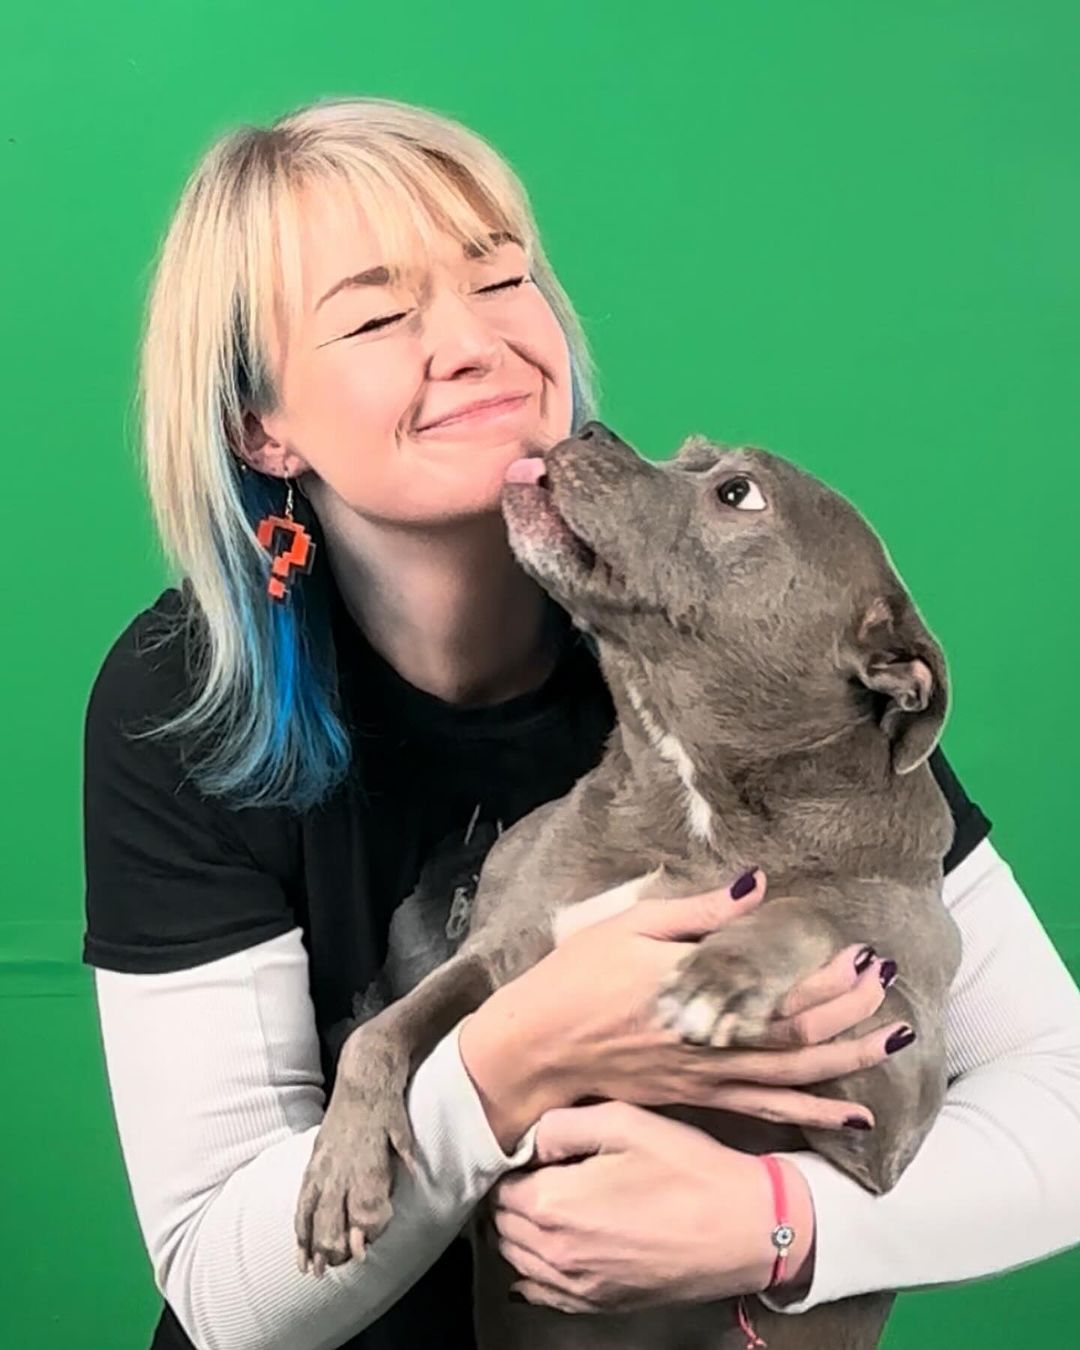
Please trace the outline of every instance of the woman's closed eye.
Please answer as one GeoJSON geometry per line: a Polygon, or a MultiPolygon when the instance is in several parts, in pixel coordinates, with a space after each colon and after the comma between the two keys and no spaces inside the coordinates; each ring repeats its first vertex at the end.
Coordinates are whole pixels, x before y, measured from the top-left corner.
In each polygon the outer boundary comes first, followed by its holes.
{"type": "Polygon", "coordinates": [[[483,287],[477,292],[482,294],[507,289],[517,288],[530,279],[527,275],[522,275],[510,278],[502,282],[483,287]]]}
{"type": "Polygon", "coordinates": [[[371,319],[356,329],[344,334],[342,338],[348,338],[375,331],[388,326],[405,317],[411,310],[371,319]]]}
{"type": "MultiPolygon", "coordinates": [[[[343,335],[344,339],[375,331],[385,328],[405,317],[413,311],[409,310],[378,317],[369,320],[359,327],[343,335]]],[[[487,294],[519,288],[531,278],[525,275],[521,275],[479,289],[475,294],[487,294]]]]}

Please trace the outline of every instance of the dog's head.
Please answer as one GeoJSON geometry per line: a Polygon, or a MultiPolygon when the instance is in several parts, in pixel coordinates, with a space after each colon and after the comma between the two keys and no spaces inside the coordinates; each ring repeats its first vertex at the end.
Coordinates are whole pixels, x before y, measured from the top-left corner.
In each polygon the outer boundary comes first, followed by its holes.
{"type": "Polygon", "coordinates": [[[622,707],[632,706],[651,735],[673,735],[686,750],[717,744],[747,758],[765,758],[822,743],[872,718],[890,743],[894,770],[903,774],[922,764],[938,740],[948,704],[945,662],[871,529],[845,499],[788,462],[760,449],[723,447],[693,436],[665,463],[649,463],[600,423],[590,422],[575,436],[509,467],[502,500],[511,544],[521,564],[597,639],[608,678],[622,707]]]}

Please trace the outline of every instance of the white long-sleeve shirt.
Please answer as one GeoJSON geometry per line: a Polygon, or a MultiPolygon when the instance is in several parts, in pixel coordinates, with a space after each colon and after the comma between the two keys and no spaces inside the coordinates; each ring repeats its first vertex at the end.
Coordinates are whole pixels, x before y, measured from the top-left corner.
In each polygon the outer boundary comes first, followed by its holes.
{"type": "MultiPolygon", "coordinates": [[[[459,1055],[457,1030],[445,1038],[415,1074],[407,1098],[420,1167],[415,1181],[402,1174],[394,1194],[394,1219],[361,1264],[351,1263],[317,1280],[296,1270],[292,1213],[325,1104],[305,952],[296,930],[239,953],[179,972],[145,975],[98,970],[96,980],[109,1081],[134,1202],[158,1286],[198,1350],[331,1350],[379,1317],[444,1250],[494,1181],[532,1156],[534,1129],[510,1157],[499,1148],[459,1055]]],[[[961,928],[964,956],[949,999],[947,1041],[949,1088],[944,1108],[915,1160],[889,1195],[874,1197],[812,1152],[788,1154],[809,1181],[816,1217],[816,1259],[812,1286],[804,1300],[777,1309],[791,1314],[862,1291],[954,1283],[1007,1270],[1080,1243],[1080,994],[1005,862],[985,840],[945,879],[945,901],[961,928]]]]}

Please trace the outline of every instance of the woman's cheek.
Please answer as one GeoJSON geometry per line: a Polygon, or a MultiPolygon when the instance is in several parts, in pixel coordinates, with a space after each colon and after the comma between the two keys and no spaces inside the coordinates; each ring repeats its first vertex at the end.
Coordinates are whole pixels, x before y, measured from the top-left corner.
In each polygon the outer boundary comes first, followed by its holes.
{"type": "Polygon", "coordinates": [[[297,443],[315,473],[345,502],[354,508],[362,507],[379,475],[378,471],[392,456],[395,439],[394,419],[377,405],[373,406],[369,391],[345,389],[339,384],[329,384],[321,390],[314,390],[310,409],[297,443]]]}
{"type": "Polygon", "coordinates": [[[352,367],[342,370],[332,386],[324,390],[321,405],[327,435],[334,440],[343,442],[353,449],[364,447],[373,452],[391,453],[398,436],[402,433],[414,411],[417,387],[415,381],[407,377],[406,362],[394,359],[380,350],[377,358],[353,363],[352,367]]]}
{"type": "Polygon", "coordinates": [[[542,296],[537,291],[536,302],[507,335],[509,345],[516,347],[520,354],[541,371],[544,396],[545,429],[558,440],[570,434],[573,408],[572,382],[568,344],[554,313],[542,296]]]}

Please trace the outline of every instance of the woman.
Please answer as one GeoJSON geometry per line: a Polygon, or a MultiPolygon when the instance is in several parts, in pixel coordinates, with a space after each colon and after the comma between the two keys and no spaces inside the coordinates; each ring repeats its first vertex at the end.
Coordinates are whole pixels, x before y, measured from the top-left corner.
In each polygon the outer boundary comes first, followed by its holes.
{"type": "Polygon", "coordinates": [[[498,1187],[495,1224],[527,1298],[580,1309],[754,1292],[792,1312],[861,1291],[961,1280],[1027,1262],[1079,1240],[1080,997],[942,757],[934,765],[958,821],[945,895],[966,937],[950,1013],[950,1098],[930,1137],[893,1194],[876,1200],[810,1152],[782,1158],[797,1239],[784,1284],[770,1289],[772,1205],[762,1163],[640,1108],[678,1100],[831,1128],[872,1128],[870,1114],[797,1090],[904,1051],[900,1026],[833,1043],[876,1010],[902,954],[846,950],[790,997],[766,1048],[733,1052],[690,1051],[634,1017],[690,940],[762,899],[760,874],[695,900],[643,903],[583,928],[446,1038],[415,1075],[408,1103],[420,1167],[398,1187],[391,1225],[365,1256],[314,1280],[295,1269],[294,1208],[344,1034],[396,992],[389,964],[408,944],[407,923],[437,913],[436,957],[457,938],[484,853],[501,829],[566,789],[599,758],[613,713],[590,650],[511,558],[497,505],[504,470],[525,443],[554,444],[591,412],[590,374],[580,327],[543,254],[521,185],[490,147],[455,123],[387,100],[324,102],[214,145],[189,181],[158,260],[143,350],[144,441],[150,494],[162,540],[184,581],[136,618],[108,654],[91,695],[86,728],[87,961],[94,965],[111,1091],[138,1216],[165,1306],[156,1347],[459,1347],[470,1343],[468,1253],[454,1238],[475,1202],[523,1161],[584,1160],[510,1177],[498,1187]],[[270,557],[289,545],[294,559],[271,594],[270,557]],[[573,1107],[589,1094],[614,1104],[573,1107]]]}

